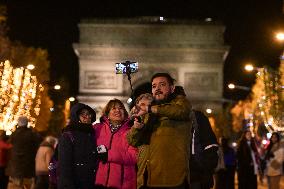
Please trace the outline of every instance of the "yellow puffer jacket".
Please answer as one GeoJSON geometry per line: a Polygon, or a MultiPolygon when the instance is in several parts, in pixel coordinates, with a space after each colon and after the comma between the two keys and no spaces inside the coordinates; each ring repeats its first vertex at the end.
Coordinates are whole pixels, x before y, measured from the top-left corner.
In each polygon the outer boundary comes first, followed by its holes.
{"type": "Polygon", "coordinates": [[[188,162],[189,158],[191,135],[191,123],[189,119],[191,108],[189,101],[184,97],[179,96],[172,100],[168,103],[157,105],[157,114],[152,115],[147,114],[144,119],[145,127],[151,127],[150,131],[150,141],[143,141],[143,129],[139,130],[134,128],[131,129],[128,135],[128,140],[130,144],[139,148],[138,169],[138,188],[143,185],[143,174],[147,168],[148,175],[147,186],[152,187],[173,187],[181,185],[185,180],[189,178],[189,166],[188,162]],[[148,122],[151,116],[158,118],[152,123],[148,122]]]}

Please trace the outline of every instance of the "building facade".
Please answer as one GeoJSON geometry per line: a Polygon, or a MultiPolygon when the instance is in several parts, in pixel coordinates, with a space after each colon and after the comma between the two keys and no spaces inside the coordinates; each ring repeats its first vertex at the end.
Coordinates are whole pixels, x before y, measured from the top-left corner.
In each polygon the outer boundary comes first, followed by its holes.
{"type": "Polygon", "coordinates": [[[156,17],[138,17],[140,18],[122,19],[96,19],[82,20],[79,25],[80,37],[79,43],[73,45],[79,60],[80,75],[79,88],[79,101],[90,105],[99,112],[105,105],[108,100],[115,98],[121,99],[125,104],[131,93],[130,86],[126,75],[115,73],[115,63],[122,62],[127,60],[139,62],[139,71],[131,75],[134,89],[141,87],[150,81],[152,75],[157,72],[169,72],[176,80],[178,85],[183,86],[195,109],[201,109],[210,108],[217,111],[221,111],[222,105],[223,83],[223,70],[224,60],[228,50],[228,47],[224,45],[223,34],[224,30],[224,26],[218,23],[182,20],[167,20],[156,17]]]}

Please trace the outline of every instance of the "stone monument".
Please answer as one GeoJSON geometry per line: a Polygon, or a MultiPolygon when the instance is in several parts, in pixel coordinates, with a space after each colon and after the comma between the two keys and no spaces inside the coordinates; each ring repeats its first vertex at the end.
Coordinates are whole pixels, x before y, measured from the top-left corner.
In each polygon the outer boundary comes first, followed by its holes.
{"type": "Polygon", "coordinates": [[[80,37],[79,43],[73,45],[76,54],[79,60],[79,101],[88,104],[94,108],[99,112],[106,104],[108,100],[115,98],[121,99],[125,104],[131,93],[130,86],[126,75],[118,74],[115,73],[115,63],[128,60],[139,62],[139,72],[132,75],[132,81],[134,89],[150,81],[151,76],[157,72],[169,72],[177,81],[177,85],[185,86],[184,87],[188,97],[192,102],[194,108],[202,110],[209,108],[217,112],[221,110],[222,106],[223,80],[223,66],[228,47],[224,45],[223,34],[224,30],[224,26],[218,23],[213,22],[182,20],[166,19],[159,17],[139,17],[125,19],[121,18],[113,19],[90,19],[82,20],[79,25],[80,37]]]}

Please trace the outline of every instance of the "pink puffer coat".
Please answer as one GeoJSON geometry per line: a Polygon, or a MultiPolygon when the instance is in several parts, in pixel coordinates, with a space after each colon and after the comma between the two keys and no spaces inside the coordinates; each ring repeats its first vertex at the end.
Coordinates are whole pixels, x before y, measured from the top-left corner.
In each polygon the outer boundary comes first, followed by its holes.
{"type": "Polygon", "coordinates": [[[107,187],[121,189],[136,189],[136,167],[138,150],[128,144],[126,137],[127,134],[130,129],[129,123],[128,121],[124,122],[122,126],[115,132],[111,133],[109,125],[109,120],[105,117],[103,117],[101,123],[95,124],[94,126],[97,145],[105,145],[108,151],[108,161],[104,164],[100,161],[97,171],[95,185],[101,185],[107,187]]]}

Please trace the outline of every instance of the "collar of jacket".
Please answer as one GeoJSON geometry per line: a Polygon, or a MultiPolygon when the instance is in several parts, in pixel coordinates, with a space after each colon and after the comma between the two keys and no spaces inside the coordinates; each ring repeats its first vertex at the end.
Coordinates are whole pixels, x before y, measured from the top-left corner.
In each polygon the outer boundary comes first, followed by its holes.
{"type": "MultiPolygon", "coordinates": [[[[100,122],[103,123],[111,124],[110,123],[110,122],[107,116],[103,116],[100,118],[100,122]]],[[[129,118],[126,118],[126,119],[122,121],[120,125],[122,126],[126,123],[129,122],[129,118]]]]}
{"type": "Polygon", "coordinates": [[[92,124],[87,124],[79,123],[75,125],[74,124],[70,125],[69,125],[63,129],[63,132],[68,131],[76,131],[89,133],[93,133],[94,131],[93,126],[92,128],[92,124]]]}
{"type": "Polygon", "coordinates": [[[16,130],[29,129],[31,129],[26,126],[17,126],[16,130]]]}
{"type": "MultiPolygon", "coordinates": [[[[109,125],[110,123],[110,121],[107,116],[102,116],[100,119],[100,123],[103,123],[109,125]]],[[[122,120],[121,127],[122,127],[130,121],[130,119],[128,118],[126,119],[123,121],[122,120]]]]}

